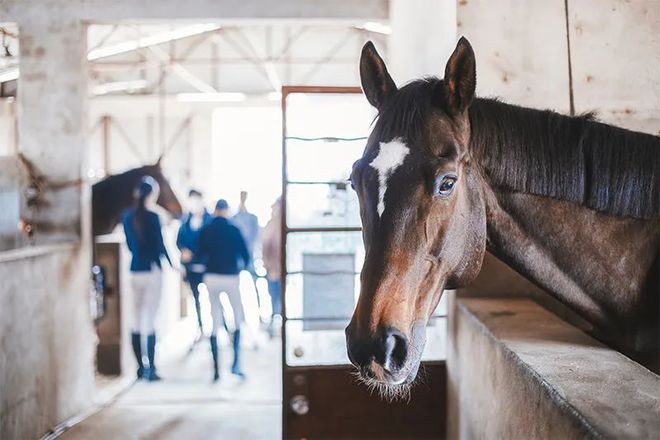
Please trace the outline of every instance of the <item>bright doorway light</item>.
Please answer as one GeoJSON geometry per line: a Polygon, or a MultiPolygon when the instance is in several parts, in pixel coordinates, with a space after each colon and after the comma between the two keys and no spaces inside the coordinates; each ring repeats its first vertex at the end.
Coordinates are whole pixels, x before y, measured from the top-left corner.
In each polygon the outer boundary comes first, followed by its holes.
{"type": "Polygon", "coordinates": [[[212,118],[212,141],[213,187],[210,195],[215,199],[224,198],[228,200],[233,211],[238,207],[240,192],[244,190],[249,192],[248,205],[250,211],[258,216],[261,225],[265,225],[270,217],[272,203],[281,195],[281,114],[279,106],[262,107],[220,107],[214,110],[212,118]]]}

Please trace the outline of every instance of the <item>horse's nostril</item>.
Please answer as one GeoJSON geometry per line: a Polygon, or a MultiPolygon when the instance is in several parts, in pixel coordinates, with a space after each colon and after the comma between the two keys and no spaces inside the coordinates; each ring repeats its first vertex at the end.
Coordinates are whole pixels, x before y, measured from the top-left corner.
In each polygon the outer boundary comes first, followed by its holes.
{"type": "Polygon", "coordinates": [[[383,346],[384,350],[383,363],[383,368],[390,372],[400,369],[404,364],[407,354],[407,338],[399,331],[393,328],[388,328],[383,335],[383,346]]]}
{"type": "Polygon", "coordinates": [[[384,355],[385,362],[383,366],[387,370],[391,370],[390,366],[391,358],[397,343],[396,337],[394,335],[386,336],[385,343],[385,357],[384,355]]]}

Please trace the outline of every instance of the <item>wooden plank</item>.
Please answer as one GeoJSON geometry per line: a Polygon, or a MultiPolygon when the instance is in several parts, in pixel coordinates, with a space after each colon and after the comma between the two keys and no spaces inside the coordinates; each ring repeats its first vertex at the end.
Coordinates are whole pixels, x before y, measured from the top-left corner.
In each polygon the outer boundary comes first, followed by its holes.
{"type": "Polygon", "coordinates": [[[502,0],[494,3],[488,0],[459,0],[458,5],[458,34],[466,36],[474,48],[477,61],[477,94],[484,97],[497,96],[510,103],[540,108],[549,108],[563,112],[569,112],[568,65],[564,5],[564,0],[530,0],[523,2],[515,0],[502,0]]]}
{"type": "Polygon", "coordinates": [[[412,389],[410,399],[391,403],[384,401],[375,393],[371,393],[367,387],[357,382],[353,374],[354,366],[299,368],[287,368],[284,378],[283,412],[284,422],[283,438],[305,438],[309,439],[326,438],[338,439],[351,438],[386,438],[390,439],[439,438],[446,438],[446,368],[444,362],[427,362],[421,366],[419,383],[412,389]],[[291,399],[297,395],[306,396],[309,402],[309,412],[304,415],[297,415],[290,406],[291,399]]]}
{"type": "Polygon", "coordinates": [[[597,110],[599,119],[622,127],[660,135],[660,108],[657,103],[660,98],[660,82],[658,78],[660,71],[660,8],[656,0],[631,2],[616,0],[570,0],[569,5],[569,18],[576,112],[585,112],[597,110]]]}

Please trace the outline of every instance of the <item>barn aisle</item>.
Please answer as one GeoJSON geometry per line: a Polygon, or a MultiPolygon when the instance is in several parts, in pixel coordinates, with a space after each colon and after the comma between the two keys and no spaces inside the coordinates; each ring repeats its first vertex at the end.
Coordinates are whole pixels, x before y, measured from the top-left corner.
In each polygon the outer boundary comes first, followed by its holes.
{"type": "Polygon", "coordinates": [[[281,437],[281,369],[279,340],[267,341],[261,344],[258,350],[245,347],[243,351],[243,366],[248,378],[243,383],[228,373],[231,359],[231,349],[225,344],[222,351],[223,375],[220,382],[216,384],[211,383],[210,355],[206,338],[188,353],[164,363],[160,368],[164,380],[156,383],[139,381],[108,406],[70,429],[60,437],[67,440],[92,439],[96,440],[137,438],[144,439],[272,439],[281,437]]]}

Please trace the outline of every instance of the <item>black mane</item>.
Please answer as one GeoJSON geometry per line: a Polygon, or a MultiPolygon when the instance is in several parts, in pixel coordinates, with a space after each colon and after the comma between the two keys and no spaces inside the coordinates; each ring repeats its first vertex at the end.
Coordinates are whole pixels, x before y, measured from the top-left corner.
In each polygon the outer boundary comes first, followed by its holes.
{"type": "MultiPolygon", "coordinates": [[[[547,110],[536,110],[503,103],[492,99],[475,99],[469,110],[472,134],[470,147],[473,155],[479,160],[492,183],[517,191],[571,201],[595,210],[621,216],[648,218],[660,215],[660,137],[615,127],[595,121],[592,115],[571,117],[547,110]]],[[[374,129],[380,140],[404,135],[411,143],[424,131],[424,125],[432,108],[434,96],[441,96],[442,81],[436,78],[428,78],[410,83],[399,90],[386,105],[381,113],[374,129]]]]}

